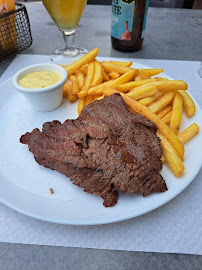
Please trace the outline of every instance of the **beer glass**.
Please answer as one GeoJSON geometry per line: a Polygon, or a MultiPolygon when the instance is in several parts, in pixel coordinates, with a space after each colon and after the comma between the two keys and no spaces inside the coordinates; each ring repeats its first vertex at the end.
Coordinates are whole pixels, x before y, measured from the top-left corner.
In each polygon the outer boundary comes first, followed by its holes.
{"type": "Polygon", "coordinates": [[[76,28],[79,22],[83,12],[86,5],[87,0],[42,0],[45,7],[51,17],[62,33],[64,38],[65,44],[65,48],[58,49],[51,54],[51,60],[58,62],[65,62],[66,58],[74,57],[78,55],[82,55],[88,52],[85,48],[75,48],[75,36],[76,28]]]}

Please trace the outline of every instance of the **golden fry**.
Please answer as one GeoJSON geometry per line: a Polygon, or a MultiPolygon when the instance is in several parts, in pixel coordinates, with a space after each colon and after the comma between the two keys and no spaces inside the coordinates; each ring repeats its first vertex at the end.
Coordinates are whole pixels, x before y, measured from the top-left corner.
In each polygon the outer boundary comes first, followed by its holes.
{"type": "Polygon", "coordinates": [[[180,176],[184,171],[184,167],[183,163],[178,154],[176,150],[173,146],[161,132],[157,131],[157,135],[160,139],[160,143],[162,150],[163,155],[169,166],[173,172],[175,176],[180,176]]]}
{"type": "Polygon", "coordinates": [[[63,89],[63,97],[68,99],[68,88],[70,87],[71,88],[72,87],[70,83],[68,82],[66,82],[63,89]]]}
{"type": "Polygon", "coordinates": [[[109,62],[116,65],[121,66],[130,67],[132,65],[132,61],[122,61],[124,62],[120,61],[112,61],[110,60],[109,62]]]}
{"type": "Polygon", "coordinates": [[[140,76],[136,76],[135,79],[135,81],[141,81],[142,79],[142,77],[140,76]]]}
{"type": "Polygon", "coordinates": [[[103,95],[101,96],[100,96],[95,100],[100,100],[104,98],[106,96],[103,95]]]}
{"type": "Polygon", "coordinates": [[[157,115],[160,119],[161,118],[165,115],[170,111],[172,110],[172,106],[168,105],[169,106],[164,107],[162,110],[157,113],[157,115]]]}
{"type": "Polygon", "coordinates": [[[95,95],[94,94],[93,99],[96,100],[102,96],[100,95],[95,95]]]}
{"type": "Polygon", "coordinates": [[[79,116],[81,112],[85,106],[85,98],[81,98],[80,100],[79,98],[78,109],[78,114],[79,116]]]}
{"type": "Polygon", "coordinates": [[[161,110],[171,102],[175,95],[175,92],[169,92],[165,94],[161,97],[161,98],[150,105],[149,104],[148,109],[154,113],[158,113],[161,110]]]}
{"type": "Polygon", "coordinates": [[[152,78],[149,76],[138,76],[142,79],[140,80],[147,80],[152,78]]]}
{"type": "Polygon", "coordinates": [[[181,144],[184,144],[193,138],[199,131],[199,126],[195,123],[194,123],[191,125],[183,131],[178,135],[179,140],[183,143],[181,144]]]}
{"type": "Polygon", "coordinates": [[[149,83],[150,85],[154,85],[159,91],[165,92],[174,91],[178,91],[179,89],[183,90],[187,90],[188,86],[187,86],[186,82],[179,80],[160,80],[162,81],[158,81],[149,83]]]}
{"type": "Polygon", "coordinates": [[[87,95],[85,98],[85,106],[86,106],[92,102],[93,102],[94,98],[92,95],[87,95]]]}
{"type": "MultiPolygon", "coordinates": [[[[118,78],[112,81],[112,79],[109,83],[109,84],[106,85],[111,87],[112,88],[113,88],[121,84],[131,81],[134,77],[136,73],[136,70],[133,70],[132,68],[132,70],[122,75],[118,78]]],[[[96,90],[96,94],[102,94],[102,88],[97,91],[96,90]]],[[[105,84],[104,86],[106,86],[105,84]]]]}
{"type": "Polygon", "coordinates": [[[85,79],[84,74],[80,71],[76,71],[76,75],[79,83],[79,90],[83,90],[82,89],[85,83],[85,79]]]}
{"type": "Polygon", "coordinates": [[[64,91],[66,91],[66,96],[69,101],[73,103],[78,99],[77,95],[72,94],[72,86],[69,82],[66,82],[65,86],[64,84],[64,91]]]}
{"type": "Polygon", "coordinates": [[[146,106],[149,106],[151,104],[156,100],[160,98],[163,94],[162,92],[159,92],[153,96],[143,98],[143,99],[138,100],[138,103],[139,101],[142,105],[146,106]]]}
{"type": "MultiPolygon", "coordinates": [[[[195,123],[194,123],[191,125],[183,131],[177,136],[183,145],[194,137],[199,131],[199,126],[195,123]]],[[[162,155],[161,159],[163,163],[164,161],[165,163],[165,157],[162,155]]]]}
{"type": "Polygon", "coordinates": [[[79,71],[83,73],[84,76],[88,76],[87,75],[88,66],[84,66],[80,68],[79,71]]]}
{"type": "Polygon", "coordinates": [[[93,61],[89,63],[88,66],[87,76],[84,86],[80,92],[78,93],[78,97],[80,98],[84,98],[87,94],[88,90],[89,90],[91,85],[94,78],[95,68],[95,61],[93,61]]]}
{"type": "MultiPolygon", "coordinates": [[[[120,66],[113,64],[109,62],[103,61],[103,64],[102,64],[105,71],[105,72],[109,73],[112,72],[116,72],[120,74],[123,74],[132,70],[135,70],[129,67],[120,66]]],[[[138,73],[138,69],[136,69],[136,74],[138,73]]]]}
{"type": "Polygon", "coordinates": [[[161,116],[161,120],[166,124],[169,124],[171,119],[172,111],[173,110],[170,111],[162,117],[161,116]]]}
{"type": "Polygon", "coordinates": [[[178,91],[181,95],[183,98],[183,102],[187,116],[190,117],[192,117],[195,113],[195,105],[193,101],[187,92],[183,90],[178,90],[178,91]]]}
{"type": "Polygon", "coordinates": [[[158,93],[158,90],[153,86],[148,86],[144,87],[144,85],[136,88],[134,88],[134,90],[126,94],[128,96],[137,100],[147,97],[152,96],[158,93]]]}
{"type": "Polygon", "coordinates": [[[64,87],[63,92],[63,97],[66,98],[67,98],[67,91],[64,87]]]}
{"type": "Polygon", "coordinates": [[[94,49],[79,59],[69,65],[64,66],[63,64],[63,66],[66,70],[67,71],[68,75],[69,76],[74,73],[86,64],[92,62],[94,60],[98,53],[98,48],[96,48],[94,49]]]}
{"type": "Polygon", "coordinates": [[[139,76],[153,76],[159,74],[165,70],[162,69],[140,69],[138,73],[139,76]]]}
{"type": "Polygon", "coordinates": [[[103,78],[105,82],[109,81],[110,80],[110,76],[104,71],[103,72],[103,78]]]}
{"type": "Polygon", "coordinates": [[[158,81],[168,81],[168,79],[159,77],[153,77],[158,81]]]}
{"type": "Polygon", "coordinates": [[[138,87],[146,84],[152,82],[156,81],[156,79],[148,79],[146,80],[134,81],[120,85],[115,88],[118,90],[118,91],[126,93],[127,92],[136,87],[138,87]]]}
{"type": "Polygon", "coordinates": [[[69,91],[68,96],[68,100],[72,103],[76,102],[78,100],[78,96],[74,94],[73,95],[71,91],[69,91]]]}
{"type": "Polygon", "coordinates": [[[97,91],[101,89],[105,86],[110,84],[112,81],[112,80],[105,82],[96,86],[89,89],[88,91],[88,95],[95,95],[97,91]]]}
{"type": "Polygon", "coordinates": [[[77,77],[73,75],[70,75],[69,78],[71,82],[72,86],[72,94],[78,94],[79,90],[79,82],[77,77]]]}
{"type": "Polygon", "coordinates": [[[96,60],[95,61],[95,73],[93,81],[91,85],[91,87],[101,84],[103,81],[103,72],[101,63],[96,60]]]}
{"type": "MultiPolygon", "coordinates": [[[[120,94],[125,101],[127,106],[134,112],[132,113],[138,113],[154,123],[160,131],[170,142],[173,145],[181,159],[183,160],[184,152],[184,148],[182,144],[174,133],[169,129],[167,125],[162,122],[156,115],[157,114],[152,113],[148,108],[141,104],[137,101],[129,97],[125,94],[120,92],[120,94]]],[[[117,93],[117,90],[111,88],[107,86],[106,85],[103,89],[103,93],[107,96],[114,94],[112,93],[117,93]]]]}
{"type": "Polygon", "coordinates": [[[181,123],[182,116],[183,100],[182,96],[177,92],[174,98],[173,102],[173,106],[172,113],[170,121],[170,129],[177,135],[179,131],[181,123]]]}
{"type": "Polygon", "coordinates": [[[119,76],[120,78],[120,74],[116,72],[110,72],[108,75],[113,79],[117,79],[119,76]]]}

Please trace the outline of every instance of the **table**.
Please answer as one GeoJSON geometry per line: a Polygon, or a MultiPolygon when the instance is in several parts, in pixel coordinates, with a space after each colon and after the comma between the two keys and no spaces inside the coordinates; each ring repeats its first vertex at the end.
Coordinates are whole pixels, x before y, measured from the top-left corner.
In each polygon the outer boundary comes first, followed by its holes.
{"type": "MultiPolygon", "coordinates": [[[[95,6],[87,5],[77,30],[76,39],[77,45],[82,46],[90,50],[95,47],[99,47],[99,56],[120,57],[128,58],[163,59],[188,60],[202,60],[202,52],[201,48],[202,40],[202,29],[201,25],[202,11],[198,10],[167,9],[155,8],[149,8],[147,25],[144,43],[142,50],[132,53],[124,53],[113,50],[111,46],[110,35],[111,6],[95,6]]],[[[157,269],[201,269],[202,261],[202,256],[191,255],[152,253],[90,249],[59,247],[28,245],[5,243],[0,243],[0,269],[4,270],[19,269],[23,270],[36,269],[96,269],[157,269]]],[[[26,4],[30,20],[33,39],[33,45],[22,53],[27,54],[44,54],[48,55],[57,48],[63,46],[62,36],[55,25],[52,22],[41,3],[32,3],[26,4]]],[[[4,72],[14,58],[10,57],[0,63],[0,76],[4,72]]]]}

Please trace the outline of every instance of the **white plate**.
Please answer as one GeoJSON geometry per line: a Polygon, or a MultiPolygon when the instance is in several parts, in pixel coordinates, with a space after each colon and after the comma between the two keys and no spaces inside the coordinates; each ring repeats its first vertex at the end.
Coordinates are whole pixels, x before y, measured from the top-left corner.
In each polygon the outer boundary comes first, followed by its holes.
{"type": "MultiPolygon", "coordinates": [[[[110,223],[128,219],[141,215],[161,206],[171,200],[185,189],[193,180],[201,168],[202,156],[202,152],[199,148],[202,144],[202,137],[200,133],[191,141],[185,145],[185,155],[184,164],[186,169],[183,175],[177,179],[165,163],[163,166],[162,174],[168,186],[168,192],[152,194],[144,198],[140,195],[120,194],[118,202],[114,207],[106,208],[102,205],[103,201],[100,196],[93,195],[86,193],[80,188],[72,184],[68,178],[58,172],[43,167],[36,163],[32,153],[28,151],[28,147],[18,142],[21,135],[37,127],[41,129],[44,122],[51,121],[56,119],[63,122],[67,119],[72,119],[77,117],[77,103],[71,105],[67,100],[63,100],[62,106],[55,111],[43,113],[33,111],[22,95],[16,91],[12,85],[11,78],[0,86],[0,189],[0,201],[6,205],[24,214],[38,219],[56,223],[79,225],[90,225],[110,223]],[[54,190],[54,194],[50,194],[49,190],[50,186],[54,190]]],[[[195,122],[202,128],[202,113],[199,106],[195,100],[196,108],[196,114],[189,120],[184,113],[181,131],[195,122]]],[[[134,64],[138,68],[148,68],[148,67],[138,64],[134,64]]]]}

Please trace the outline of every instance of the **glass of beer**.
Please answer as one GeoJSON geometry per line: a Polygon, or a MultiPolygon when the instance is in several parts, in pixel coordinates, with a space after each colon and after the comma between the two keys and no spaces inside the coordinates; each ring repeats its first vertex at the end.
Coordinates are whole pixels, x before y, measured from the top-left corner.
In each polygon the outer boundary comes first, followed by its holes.
{"type": "Polygon", "coordinates": [[[75,48],[75,36],[76,28],[79,22],[83,12],[86,5],[87,0],[42,0],[45,7],[51,17],[62,33],[64,38],[65,44],[65,48],[58,49],[51,54],[51,60],[55,61],[64,62],[68,58],[85,54],[89,51],[83,48],[75,48]]]}

